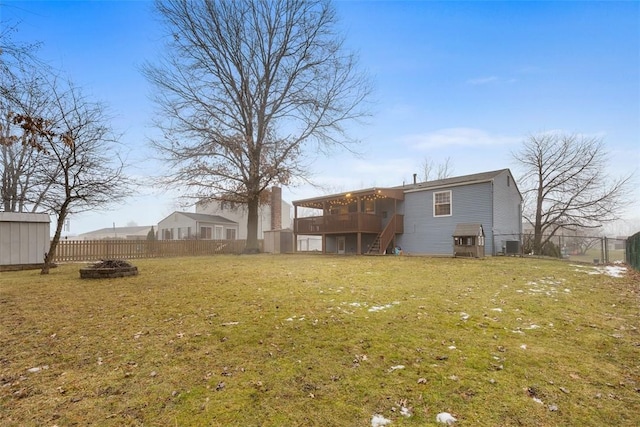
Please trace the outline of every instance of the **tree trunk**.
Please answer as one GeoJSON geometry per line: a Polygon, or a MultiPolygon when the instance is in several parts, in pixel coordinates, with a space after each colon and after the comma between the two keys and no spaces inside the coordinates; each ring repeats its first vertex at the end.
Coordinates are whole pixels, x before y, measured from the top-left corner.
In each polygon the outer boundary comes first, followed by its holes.
{"type": "Polygon", "coordinates": [[[259,199],[260,198],[256,197],[249,200],[248,205],[247,230],[247,238],[246,245],[244,253],[253,254],[260,252],[258,244],[258,223],[259,217],[258,213],[259,203],[259,199]]]}
{"type": "Polygon", "coordinates": [[[41,270],[41,275],[49,274],[50,269],[53,264],[53,259],[54,259],[58,243],[59,243],[67,213],[67,203],[62,205],[62,206],[57,219],[57,224],[55,233],[50,243],[49,251],[45,255],[44,264],[41,270]]]}

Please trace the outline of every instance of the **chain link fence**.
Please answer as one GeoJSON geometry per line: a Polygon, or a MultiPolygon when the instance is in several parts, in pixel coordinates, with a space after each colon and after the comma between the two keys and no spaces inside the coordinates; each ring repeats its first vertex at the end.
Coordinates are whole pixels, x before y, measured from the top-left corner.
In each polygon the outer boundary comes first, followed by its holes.
{"type": "MultiPolygon", "coordinates": [[[[541,255],[551,257],[579,262],[585,262],[599,264],[605,264],[618,262],[629,263],[627,255],[627,238],[599,236],[589,236],[565,233],[552,236],[543,246],[541,255]]],[[[519,242],[514,240],[515,235],[495,236],[496,242],[502,242],[501,248],[497,248],[496,252],[500,254],[526,256],[533,255],[533,247],[534,237],[533,233],[524,233],[519,236],[519,242]]],[[[634,248],[640,250],[640,235],[634,248]]],[[[545,236],[542,241],[547,240],[545,236]]]]}

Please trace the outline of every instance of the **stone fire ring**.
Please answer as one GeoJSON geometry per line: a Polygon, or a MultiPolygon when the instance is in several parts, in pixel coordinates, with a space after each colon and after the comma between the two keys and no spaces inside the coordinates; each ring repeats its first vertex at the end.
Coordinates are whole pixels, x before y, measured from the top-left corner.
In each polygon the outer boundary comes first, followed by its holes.
{"type": "Polygon", "coordinates": [[[125,261],[118,261],[109,260],[105,261],[102,261],[93,265],[88,267],[80,268],[80,279],[86,279],[115,278],[121,277],[138,275],[138,268],[125,261]]]}

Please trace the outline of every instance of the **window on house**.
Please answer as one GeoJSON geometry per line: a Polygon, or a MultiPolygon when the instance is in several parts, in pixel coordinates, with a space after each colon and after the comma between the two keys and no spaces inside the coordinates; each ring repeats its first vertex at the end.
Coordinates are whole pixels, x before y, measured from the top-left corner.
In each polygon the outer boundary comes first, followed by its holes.
{"type": "Polygon", "coordinates": [[[449,190],[447,191],[437,192],[433,194],[433,213],[434,217],[445,216],[449,216],[452,214],[451,203],[451,191],[449,190]]]}
{"type": "Polygon", "coordinates": [[[215,240],[222,240],[223,238],[223,226],[215,226],[215,240]]]}
{"type": "Polygon", "coordinates": [[[227,229],[226,232],[226,239],[229,240],[235,240],[236,238],[236,230],[234,229],[227,229]]]}
{"type": "Polygon", "coordinates": [[[508,174],[507,176],[507,186],[510,186],[511,182],[511,178],[508,174]]]}
{"type": "Polygon", "coordinates": [[[203,239],[211,239],[212,237],[212,228],[210,227],[201,227],[200,230],[200,238],[203,239]]]}

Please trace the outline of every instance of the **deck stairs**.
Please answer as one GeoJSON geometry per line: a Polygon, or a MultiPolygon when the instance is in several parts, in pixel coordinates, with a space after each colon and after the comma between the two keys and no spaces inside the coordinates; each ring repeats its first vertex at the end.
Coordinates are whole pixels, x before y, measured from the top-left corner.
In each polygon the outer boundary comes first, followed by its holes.
{"type": "Polygon", "coordinates": [[[383,231],[377,235],[374,241],[370,246],[367,252],[368,255],[380,255],[385,254],[387,248],[393,239],[396,233],[396,226],[398,219],[398,215],[394,215],[391,219],[387,224],[383,231]]]}

